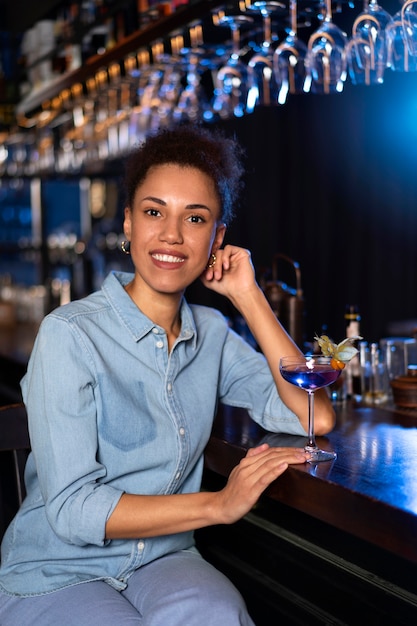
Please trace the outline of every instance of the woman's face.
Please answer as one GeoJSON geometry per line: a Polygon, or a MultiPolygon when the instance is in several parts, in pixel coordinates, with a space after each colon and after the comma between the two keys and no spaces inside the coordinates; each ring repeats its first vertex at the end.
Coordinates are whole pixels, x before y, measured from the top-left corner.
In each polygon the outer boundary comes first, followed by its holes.
{"type": "Polygon", "coordinates": [[[210,255],[220,247],[225,233],[225,225],[220,222],[220,207],[214,184],[210,177],[196,168],[184,167],[174,164],[166,164],[151,168],[146,177],[136,190],[133,206],[125,209],[124,232],[130,243],[130,251],[135,270],[135,279],[154,292],[169,294],[182,293],[206,268],[210,255]]]}

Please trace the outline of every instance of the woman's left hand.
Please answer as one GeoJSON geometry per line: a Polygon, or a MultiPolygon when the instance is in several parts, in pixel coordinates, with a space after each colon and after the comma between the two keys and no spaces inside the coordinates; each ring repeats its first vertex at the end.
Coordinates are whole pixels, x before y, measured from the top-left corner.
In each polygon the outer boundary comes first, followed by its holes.
{"type": "MultiPolygon", "coordinates": [[[[306,432],[308,427],[305,406],[305,391],[285,382],[279,371],[279,356],[284,355],[300,355],[301,351],[280,323],[256,280],[250,252],[246,249],[230,245],[226,245],[224,249],[219,249],[216,253],[216,261],[214,267],[208,268],[203,272],[201,279],[205,286],[228,298],[246,322],[261,351],[267,360],[281,399],[299,418],[306,432]]],[[[335,412],[325,390],[318,390],[316,394],[315,411],[315,424],[316,434],[325,434],[333,428],[335,421],[335,412]]]]}
{"type": "Polygon", "coordinates": [[[251,253],[246,249],[231,245],[227,245],[222,249],[217,250],[215,263],[213,267],[208,267],[201,276],[201,280],[206,287],[233,300],[244,292],[257,286],[255,278],[255,274],[251,259],[251,253]]]}

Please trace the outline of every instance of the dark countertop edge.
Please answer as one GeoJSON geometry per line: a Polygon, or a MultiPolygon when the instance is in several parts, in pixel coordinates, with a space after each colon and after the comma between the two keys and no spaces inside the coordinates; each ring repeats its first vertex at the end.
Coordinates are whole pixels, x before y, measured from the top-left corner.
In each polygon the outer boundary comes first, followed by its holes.
{"type": "MultiPolygon", "coordinates": [[[[308,473],[302,467],[292,466],[266,490],[265,495],[270,498],[308,515],[392,553],[413,563],[417,563],[417,516],[399,509],[385,503],[308,473]]],[[[245,449],[216,436],[212,436],[206,449],[205,458],[206,468],[226,478],[232,469],[246,453],[245,449]]]]}

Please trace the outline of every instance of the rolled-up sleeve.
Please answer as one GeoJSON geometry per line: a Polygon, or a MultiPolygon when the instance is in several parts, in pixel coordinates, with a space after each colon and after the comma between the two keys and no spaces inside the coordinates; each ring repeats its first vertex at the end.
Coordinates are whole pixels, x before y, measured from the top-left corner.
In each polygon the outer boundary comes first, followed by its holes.
{"type": "Polygon", "coordinates": [[[105,542],[105,526],[108,518],[122,495],[122,491],[102,482],[106,477],[106,467],[98,461],[98,447],[96,405],[94,400],[96,381],[93,361],[75,325],[70,325],[68,321],[52,315],[45,319],[40,329],[22,386],[23,397],[27,408],[33,459],[47,518],[54,531],[63,541],[79,545],[94,544],[102,546],[105,542]]]}

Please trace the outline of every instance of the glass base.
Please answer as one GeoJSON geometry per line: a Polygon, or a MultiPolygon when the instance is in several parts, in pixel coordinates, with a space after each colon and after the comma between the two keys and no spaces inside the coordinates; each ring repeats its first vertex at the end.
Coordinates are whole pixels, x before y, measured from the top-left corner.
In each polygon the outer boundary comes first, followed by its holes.
{"type": "Polygon", "coordinates": [[[337,458],[337,454],[334,452],[325,451],[318,448],[313,448],[309,446],[305,446],[305,451],[311,455],[309,459],[307,459],[307,463],[313,463],[325,461],[329,461],[333,460],[337,458]]]}

